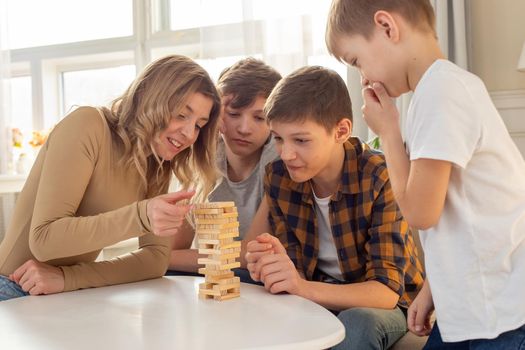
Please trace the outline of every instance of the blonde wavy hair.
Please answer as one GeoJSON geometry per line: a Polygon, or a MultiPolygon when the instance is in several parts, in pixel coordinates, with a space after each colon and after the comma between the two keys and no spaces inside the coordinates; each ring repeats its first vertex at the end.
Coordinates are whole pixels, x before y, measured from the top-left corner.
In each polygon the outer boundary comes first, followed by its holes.
{"type": "Polygon", "coordinates": [[[114,143],[121,149],[118,165],[130,168],[135,167],[141,178],[145,193],[148,198],[167,192],[172,174],[177,178],[183,189],[194,188],[197,192],[194,201],[203,201],[212,189],[217,178],[215,160],[218,119],[220,111],[220,97],[208,73],[190,58],[179,55],[170,55],[157,60],[148,65],[121,96],[117,98],[107,107],[103,107],[102,111],[108,122],[114,143]],[[159,135],[169,124],[171,117],[179,114],[186,105],[187,99],[193,94],[198,92],[208,97],[213,101],[208,123],[201,129],[198,137],[194,144],[176,155],[172,161],[163,161],[155,151],[154,144],[158,141],[159,135]]]}

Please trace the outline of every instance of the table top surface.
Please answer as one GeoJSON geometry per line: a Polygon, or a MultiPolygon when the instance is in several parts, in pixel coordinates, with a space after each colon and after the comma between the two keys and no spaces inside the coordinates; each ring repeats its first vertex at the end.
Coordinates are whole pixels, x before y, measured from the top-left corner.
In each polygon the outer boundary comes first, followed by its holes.
{"type": "Polygon", "coordinates": [[[225,301],[203,300],[198,298],[198,285],[204,281],[202,277],[172,276],[140,282],[43,296],[31,296],[0,302],[0,348],[5,349],[157,349],[321,349],[328,348],[342,341],[345,335],[344,326],[332,313],[315,303],[297,296],[286,294],[272,295],[260,286],[241,283],[241,297],[225,301]]]}

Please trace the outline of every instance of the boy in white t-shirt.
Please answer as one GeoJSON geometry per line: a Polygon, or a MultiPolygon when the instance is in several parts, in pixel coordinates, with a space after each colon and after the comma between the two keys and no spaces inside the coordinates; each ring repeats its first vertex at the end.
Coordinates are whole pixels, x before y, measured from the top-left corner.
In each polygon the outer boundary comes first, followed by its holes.
{"type": "MultiPolygon", "coordinates": [[[[208,196],[208,201],[234,201],[239,212],[240,238],[244,238],[262,199],[264,169],[267,164],[275,159],[277,155],[263,108],[267,98],[281,77],[276,70],[260,60],[249,57],[241,60],[222,71],[218,80],[217,87],[221,95],[222,103],[221,124],[220,128],[221,136],[217,146],[217,158],[216,163],[221,176],[213,191],[208,196]]],[[[187,226],[175,236],[173,241],[168,274],[196,273],[199,266],[196,262],[199,256],[197,249],[189,249],[194,237],[194,229],[187,226]]],[[[237,269],[236,274],[245,282],[251,282],[247,272],[243,274],[243,269],[237,269]]],[[[241,266],[244,266],[244,254],[241,254],[241,266]]]]}
{"type": "Polygon", "coordinates": [[[370,127],[381,139],[395,196],[403,214],[411,226],[421,229],[422,244],[425,251],[427,278],[425,285],[409,309],[408,318],[409,329],[419,335],[429,334],[430,330],[429,317],[435,305],[437,321],[425,348],[525,349],[525,217],[525,165],[522,157],[509,135],[482,82],[479,78],[444,59],[436,38],[433,8],[427,0],[397,0],[379,1],[333,0],[326,36],[329,50],[339,59],[359,69],[363,82],[364,118],[370,127]],[[414,91],[405,126],[406,151],[399,127],[399,114],[391,99],[409,91],[414,91]]]}

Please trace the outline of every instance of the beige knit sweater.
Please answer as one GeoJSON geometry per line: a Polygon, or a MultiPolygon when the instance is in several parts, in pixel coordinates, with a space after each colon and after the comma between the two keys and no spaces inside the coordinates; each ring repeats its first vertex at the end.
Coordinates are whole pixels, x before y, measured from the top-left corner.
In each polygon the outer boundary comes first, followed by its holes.
{"type": "Polygon", "coordinates": [[[146,211],[145,194],[139,188],[140,180],[136,170],[125,170],[115,165],[118,158],[105,118],[94,107],[81,107],[70,114],[58,124],[41,150],[18,199],[11,222],[0,248],[0,274],[7,275],[31,258],[62,268],[65,278],[65,291],[137,281],[162,276],[168,267],[170,238],[160,238],[151,233],[146,211]],[[139,250],[107,261],[94,262],[102,248],[132,237],[139,237],[139,250]]]}

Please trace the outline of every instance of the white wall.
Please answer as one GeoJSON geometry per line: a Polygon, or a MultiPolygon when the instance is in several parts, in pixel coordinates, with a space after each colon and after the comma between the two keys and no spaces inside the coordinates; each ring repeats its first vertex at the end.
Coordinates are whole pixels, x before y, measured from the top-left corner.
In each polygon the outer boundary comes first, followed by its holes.
{"type": "Polygon", "coordinates": [[[484,81],[511,135],[525,157],[525,72],[518,72],[516,68],[522,46],[525,41],[525,0],[468,0],[468,6],[470,18],[470,33],[469,58],[470,70],[484,81]]]}

